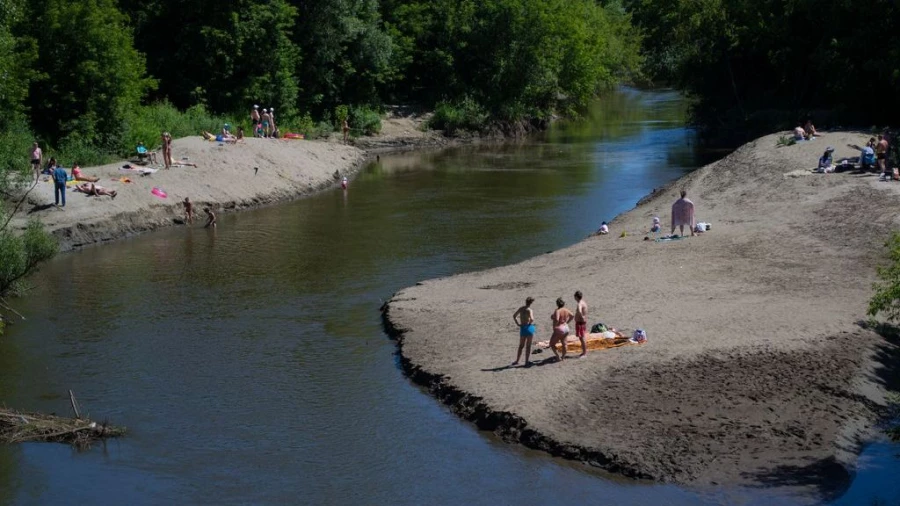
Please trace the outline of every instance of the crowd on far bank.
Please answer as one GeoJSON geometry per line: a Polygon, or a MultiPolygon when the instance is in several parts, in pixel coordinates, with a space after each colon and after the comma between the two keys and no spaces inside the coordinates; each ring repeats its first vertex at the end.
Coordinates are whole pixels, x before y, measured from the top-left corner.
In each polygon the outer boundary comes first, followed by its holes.
{"type": "MultiPolygon", "coordinates": [[[[890,167],[890,132],[886,130],[880,134],[871,137],[863,147],[853,144],[847,144],[851,148],[860,152],[859,156],[834,160],[835,147],[827,146],[818,160],[815,172],[822,173],[842,172],[854,170],[864,173],[879,173],[879,181],[886,182],[900,179],[900,171],[895,167],[890,167]]],[[[793,142],[810,141],[818,138],[824,135],[817,131],[811,120],[808,119],[804,125],[796,127],[793,132],[793,142]]]]}

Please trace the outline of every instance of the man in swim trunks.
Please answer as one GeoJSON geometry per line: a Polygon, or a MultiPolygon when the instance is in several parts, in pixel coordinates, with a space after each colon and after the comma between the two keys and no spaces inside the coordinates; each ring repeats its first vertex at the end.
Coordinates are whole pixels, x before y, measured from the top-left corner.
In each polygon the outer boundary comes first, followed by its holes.
{"type": "Polygon", "coordinates": [[[516,360],[511,365],[518,365],[524,347],[525,349],[525,366],[531,365],[530,358],[533,337],[536,329],[534,323],[533,312],[530,306],[533,302],[535,298],[528,296],[525,301],[525,305],[519,308],[514,314],[513,318],[516,324],[520,329],[520,340],[516,360]]]}
{"type": "Polygon", "coordinates": [[[254,132],[254,136],[256,136],[257,128],[260,123],[260,118],[259,107],[258,105],[254,105],[250,115],[252,124],[252,131],[254,132]]]}
{"type": "Polygon", "coordinates": [[[185,197],[184,201],[183,201],[185,217],[185,221],[188,225],[193,223],[193,206],[189,198],[190,197],[185,197]]]}
{"type": "Polygon", "coordinates": [[[585,356],[587,352],[586,338],[587,326],[587,322],[586,318],[588,309],[586,303],[583,299],[583,295],[581,291],[576,291],[574,295],[577,305],[574,320],[575,320],[576,334],[580,341],[582,349],[581,357],[585,356]]]}
{"type": "Polygon", "coordinates": [[[877,164],[879,170],[881,174],[881,178],[885,180],[889,180],[886,167],[886,161],[888,150],[888,142],[883,135],[879,135],[877,145],[876,143],[875,149],[877,164]]]}
{"type": "Polygon", "coordinates": [[[557,360],[560,361],[565,358],[567,350],[567,345],[566,340],[570,332],[568,323],[572,321],[574,317],[573,313],[564,307],[565,303],[561,297],[556,300],[557,309],[551,316],[553,331],[550,341],[550,348],[557,360]],[[560,356],[555,347],[557,343],[562,343],[562,355],[560,356]]]}

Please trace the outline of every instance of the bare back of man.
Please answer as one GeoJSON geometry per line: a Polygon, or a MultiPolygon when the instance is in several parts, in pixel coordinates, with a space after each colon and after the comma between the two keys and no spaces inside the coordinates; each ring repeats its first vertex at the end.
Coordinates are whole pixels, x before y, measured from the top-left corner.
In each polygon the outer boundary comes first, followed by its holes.
{"type": "Polygon", "coordinates": [[[525,366],[531,365],[530,358],[531,348],[535,330],[533,312],[530,306],[534,300],[532,297],[527,297],[525,305],[520,307],[514,314],[513,318],[520,330],[520,339],[516,359],[511,365],[518,365],[523,349],[525,349],[525,366]]]}
{"type": "Polygon", "coordinates": [[[574,320],[575,320],[576,334],[580,342],[582,348],[582,352],[580,356],[585,356],[587,352],[586,338],[587,328],[587,319],[588,307],[584,299],[581,291],[575,291],[575,298],[577,303],[574,320]]]}

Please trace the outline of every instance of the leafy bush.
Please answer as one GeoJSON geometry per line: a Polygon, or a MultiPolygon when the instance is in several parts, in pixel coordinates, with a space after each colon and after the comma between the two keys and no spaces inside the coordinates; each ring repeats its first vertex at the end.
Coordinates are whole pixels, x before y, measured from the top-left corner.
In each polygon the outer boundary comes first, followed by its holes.
{"type": "Polygon", "coordinates": [[[462,101],[454,102],[441,101],[437,104],[433,115],[428,124],[430,128],[442,130],[448,135],[453,135],[460,131],[467,131],[476,132],[481,130],[485,127],[489,117],[488,112],[470,97],[465,97],[462,101]]]}
{"type": "MultiPolygon", "coordinates": [[[[55,239],[45,231],[43,224],[36,219],[31,219],[22,235],[15,234],[7,226],[0,231],[0,297],[4,297],[17,291],[25,277],[36,271],[40,263],[50,259],[58,252],[58,245],[55,239]]],[[[0,212],[0,225],[6,222],[6,217],[0,212]]]]}
{"type": "Polygon", "coordinates": [[[27,180],[31,174],[28,156],[34,137],[23,120],[12,121],[7,129],[0,129],[0,193],[5,193],[13,186],[23,180],[27,180]]]}
{"type": "Polygon", "coordinates": [[[351,132],[357,135],[361,134],[368,135],[372,135],[380,133],[382,128],[381,119],[381,114],[377,111],[371,108],[364,106],[354,106],[349,109],[349,116],[348,120],[351,127],[351,132]]]}
{"type": "Polygon", "coordinates": [[[890,265],[878,267],[877,274],[880,280],[873,285],[875,292],[869,302],[867,314],[873,318],[879,314],[884,313],[888,321],[898,321],[900,317],[900,233],[894,232],[886,243],[890,265]]]}
{"type": "Polygon", "coordinates": [[[776,143],[776,147],[783,147],[790,146],[796,144],[796,139],[792,136],[780,136],[776,143]]]}

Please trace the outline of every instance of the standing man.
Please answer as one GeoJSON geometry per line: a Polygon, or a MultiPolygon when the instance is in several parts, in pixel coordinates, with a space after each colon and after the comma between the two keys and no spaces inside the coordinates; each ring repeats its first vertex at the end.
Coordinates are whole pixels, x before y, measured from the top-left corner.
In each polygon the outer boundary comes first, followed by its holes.
{"type": "Polygon", "coordinates": [[[533,312],[530,307],[535,298],[528,296],[525,301],[525,305],[519,308],[514,314],[513,318],[516,324],[520,329],[520,340],[516,360],[511,365],[518,365],[524,347],[525,349],[525,366],[531,365],[530,356],[533,338],[536,329],[534,323],[533,312]]]}
{"type": "Polygon", "coordinates": [[[695,236],[694,227],[694,205],[692,201],[686,198],[687,190],[682,190],[680,194],[681,198],[674,203],[672,207],[672,217],[671,230],[670,234],[674,234],[676,227],[680,227],[680,235],[684,237],[684,225],[690,226],[691,236],[695,236]]]}
{"type": "Polygon", "coordinates": [[[254,105],[250,115],[251,117],[251,121],[253,126],[252,130],[254,134],[254,138],[258,136],[256,132],[257,132],[261,119],[260,120],[259,105],[254,105]]]}
{"type": "Polygon", "coordinates": [[[35,181],[37,182],[39,178],[41,170],[42,162],[42,151],[37,141],[35,141],[32,148],[31,153],[31,165],[35,173],[35,181]]]}
{"type": "Polygon", "coordinates": [[[183,202],[185,215],[185,221],[188,225],[193,223],[193,207],[192,203],[189,198],[190,197],[185,197],[183,202]]]}
{"type": "Polygon", "coordinates": [[[203,209],[207,216],[207,220],[204,228],[216,228],[216,224],[217,220],[216,215],[210,208],[207,207],[203,209]]]}
{"type": "Polygon", "coordinates": [[[348,143],[350,129],[349,125],[348,120],[346,117],[343,121],[342,125],[343,139],[344,144],[348,143]]]}
{"type": "Polygon", "coordinates": [[[171,165],[171,160],[169,150],[169,145],[167,137],[167,134],[164,130],[161,134],[161,140],[162,154],[164,161],[164,168],[169,169],[171,165]]]}
{"type": "Polygon", "coordinates": [[[585,356],[587,352],[586,338],[587,324],[587,320],[586,320],[588,309],[586,302],[584,301],[582,292],[580,290],[575,292],[574,296],[577,303],[575,318],[576,336],[580,341],[582,349],[581,357],[585,356]]]}
{"type": "Polygon", "coordinates": [[[65,170],[57,164],[52,172],[52,176],[54,183],[54,187],[55,203],[57,207],[60,207],[60,199],[62,202],[62,207],[65,207],[66,203],[66,197],[65,193],[68,176],[65,170]]]}
{"type": "Polygon", "coordinates": [[[270,108],[269,112],[269,116],[270,126],[271,132],[270,137],[277,138],[277,126],[275,121],[274,108],[270,108]]]}
{"type": "Polygon", "coordinates": [[[887,173],[887,166],[886,161],[888,150],[888,142],[883,135],[879,135],[875,149],[877,164],[881,174],[881,179],[888,181],[890,176],[887,173]]]}

